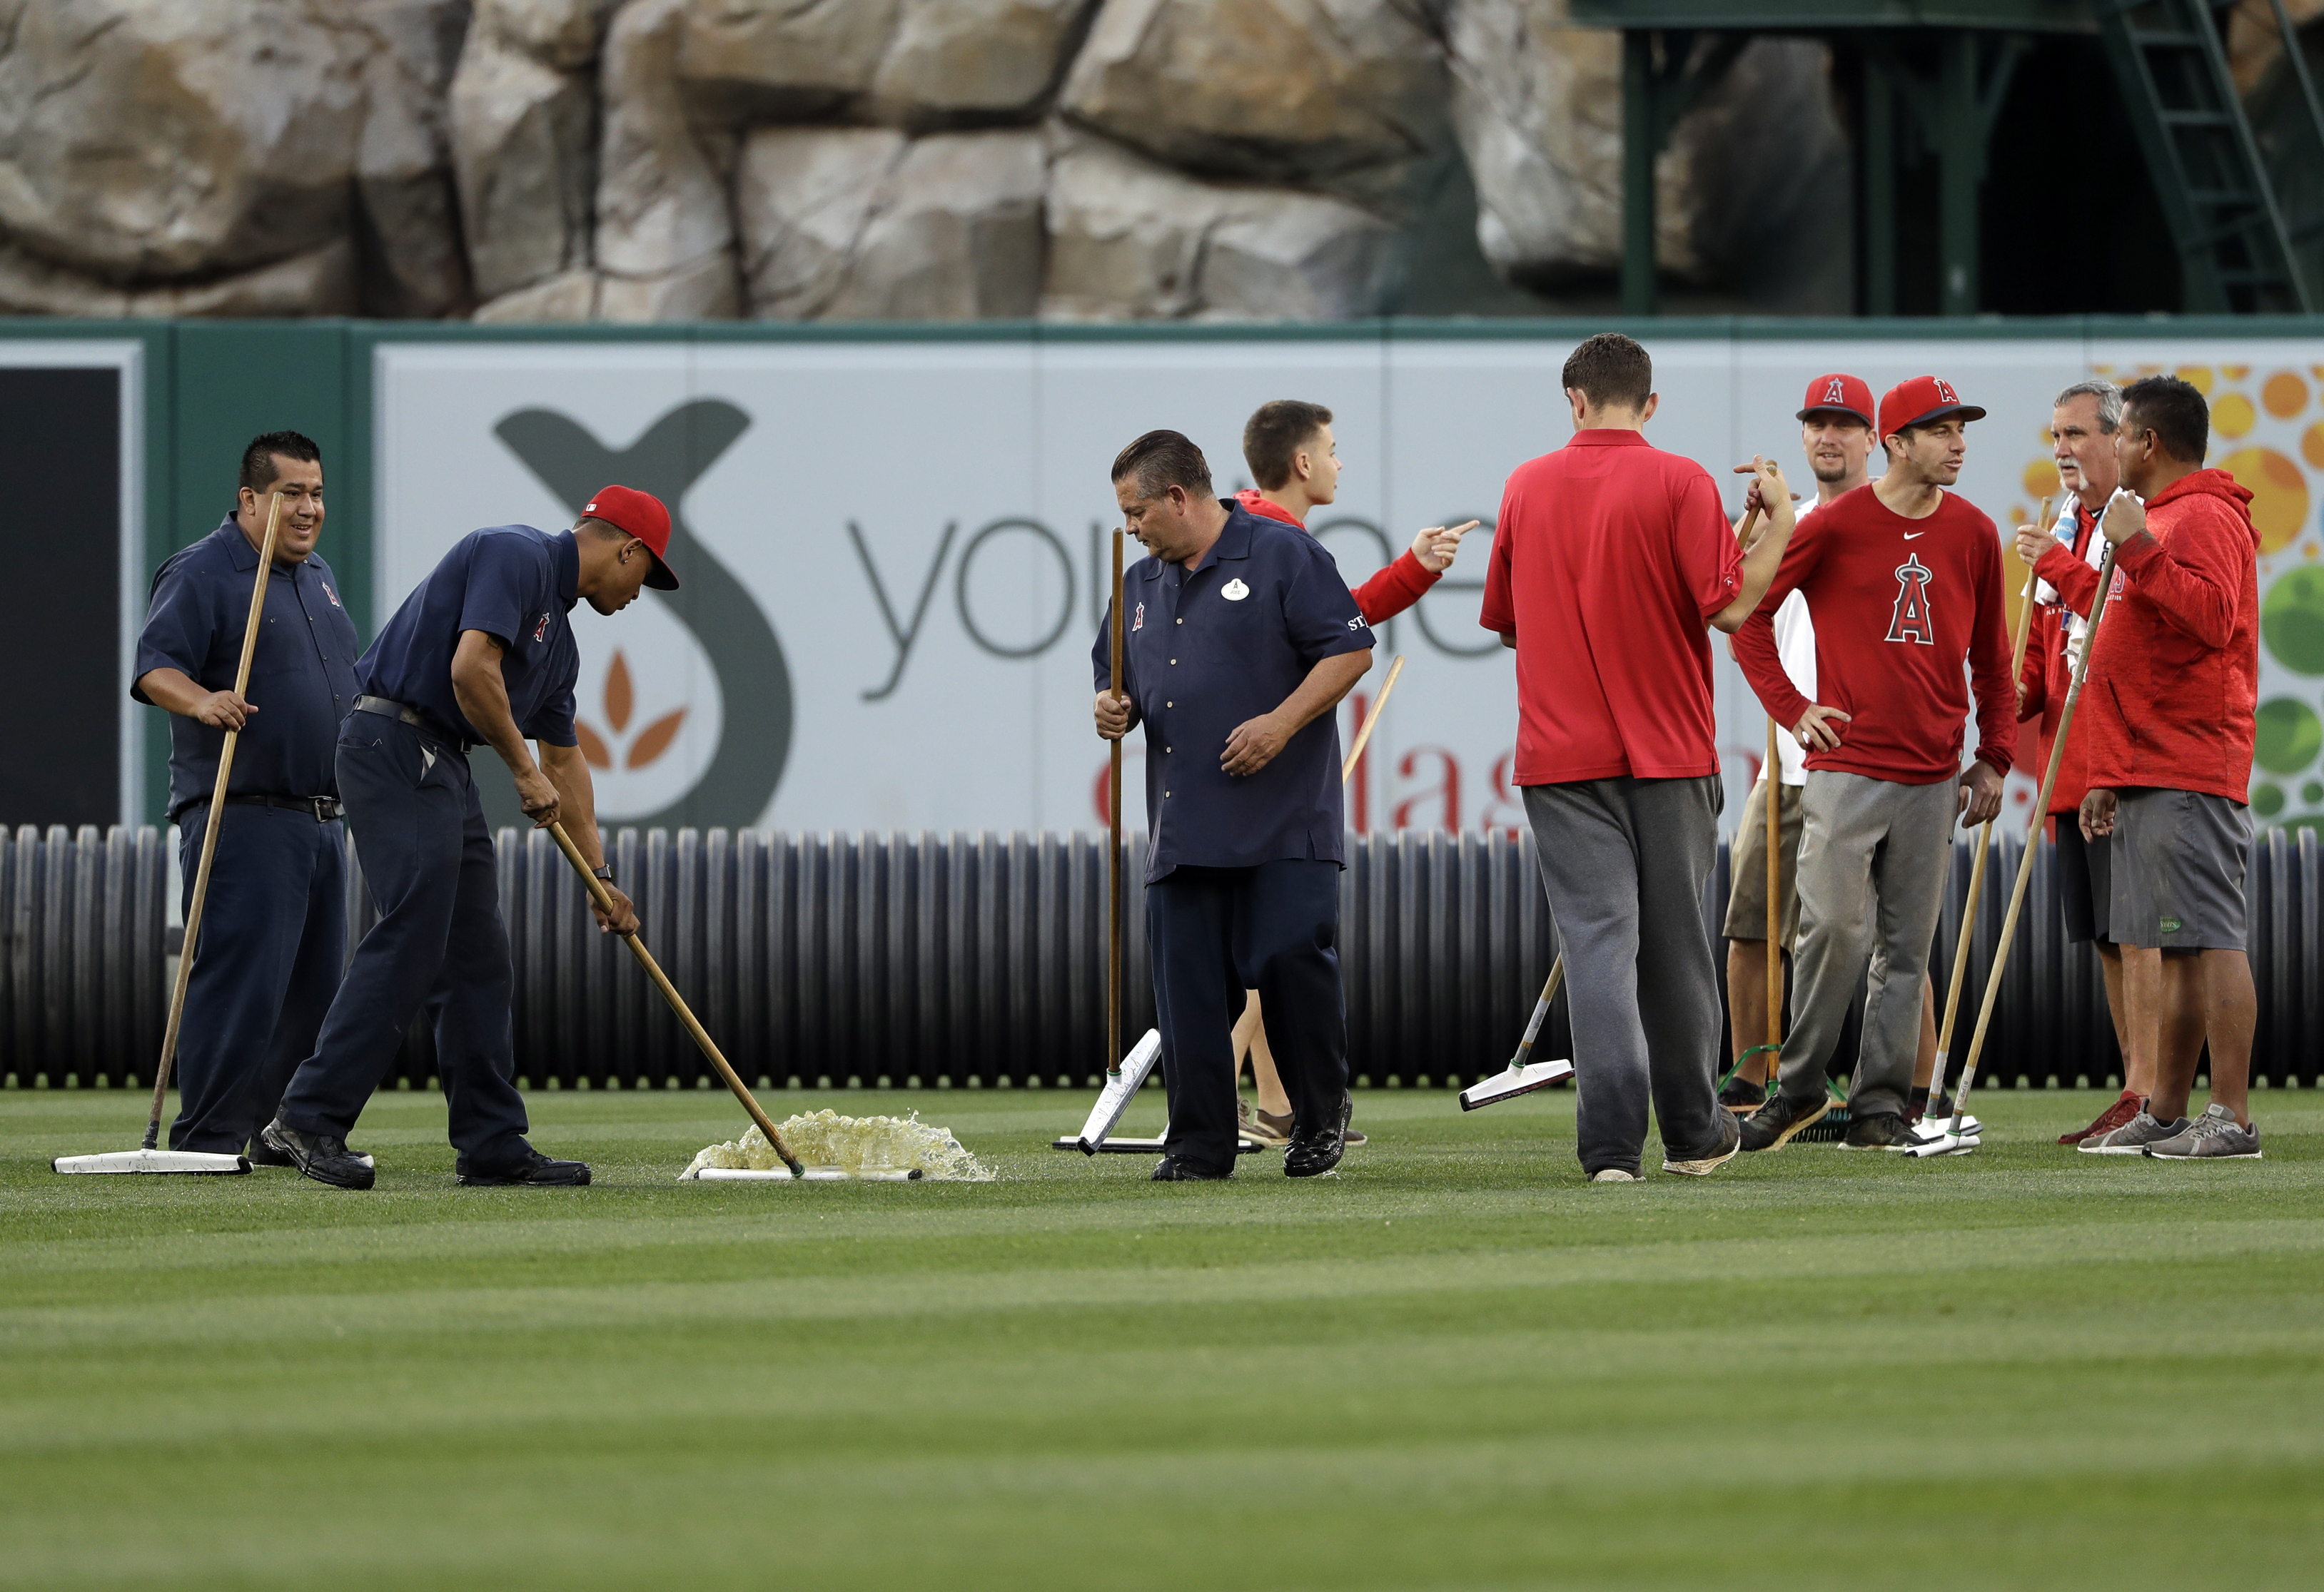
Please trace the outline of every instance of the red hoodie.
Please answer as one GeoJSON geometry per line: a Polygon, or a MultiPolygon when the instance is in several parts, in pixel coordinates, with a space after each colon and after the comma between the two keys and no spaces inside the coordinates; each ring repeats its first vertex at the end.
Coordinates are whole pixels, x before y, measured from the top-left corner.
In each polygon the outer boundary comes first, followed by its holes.
{"type": "MultiPolygon", "coordinates": [[[[2093,788],[2180,788],[2247,802],[2255,739],[2258,662],[2257,532],[2247,511],[2253,494],[2219,469],[2191,472],[2147,502],[2148,528],[2118,548],[2115,579],[2074,726],[2093,788]]],[[[2035,566],[2077,612],[2088,612],[2096,592],[2098,575],[2061,548],[2045,552],[2035,566]]]]}
{"type": "MultiPolygon", "coordinates": [[[[2072,670],[2064,649],[2067,637],[2066,609],[2059,603],[2041,603],[2034,610],[2021,679],[2027,691],[2019,718],[2040,720],[2041,763],[2029,772],[2038,780],[2048,768],[2072,670]]],[[[2052,814],[2076,814],[2089,786],[2086,771],[2088,729],[2069,738],[2052,791],[2049,812],[2052,814]]],[[[2098,522],[2078,499],[2073,505],[2076,528],[2070,552],[2077,560],[2085,560],[2098,522]]]]}
{"type": "MultiPolygon", "coordinates": [[[[1351,594],[1365,621],[1374,626],[1413,607],[1441,578],[1441,572],[1428,571],[1408,548],[1351,594]]],[[[1251,513],[1304,529],[1304,524],[1287,510],[1263,497],[1258,490],[1246,488],[1236,492],[1236,502],[1251,513]]]]}

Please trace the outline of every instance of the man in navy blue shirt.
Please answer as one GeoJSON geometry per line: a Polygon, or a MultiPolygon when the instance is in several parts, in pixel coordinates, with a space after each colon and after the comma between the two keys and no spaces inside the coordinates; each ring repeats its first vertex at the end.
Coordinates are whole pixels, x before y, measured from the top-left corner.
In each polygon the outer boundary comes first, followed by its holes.
{"type": "Polygon", "coordinates": [[[1147,733],[1148,926],[1171,1125],[1155,1181],[1209,1181],[1231,1175],[1238,1136],[1231,1026],[1248,988],[1259,990],[1295,1122],[1285,1166],[1288,1176],[1320,1175],[1340,1162],[1350,1113],[1343,1006],[1335,945],[1344,829],[1335,706],[1370,667],[1373,637],[1330,555],[1310,536],[1215,497],[1204,456],[1181,433],[1155,430],[1133,441],[1113,462],[1112,481],[1128,528],[1150,552],[1125,575],[1125,676],[1117,697],[1110,676],[1111,610],[1093,649],[1098,734],[1117,741],[1142,722],[1147,733]]]}
{"type": "Polygon", "coordinates": [[[293,1070],[311,1048],[346,961],[345,839],[333,760],[339,723],[355,704],[358,638],[329,566],[316,551],[325,516],[323,466],[317,444],[297,432],[275,431],[254,438],[243,456],[235,509],[209,535],[173,555],[155,575],[134,665],[132,697],[171,712],[171,820],[180,827],[181,871],[189,906],[226,732],[239,732],[194,966],[188,983],[176,1067],[182,1098],[170,1141],[176,1149],[235,1154],[245,1146],[258,1164],[284,1164],[256,1141],[293,1070]],[[272,500],[282,496],[247,695],[233,690],[272,500]]]}
{"type": "Polygon", "coordinates": [[[574,713],[578,659],[567,614],[580,598],[608,616],[631,603],[642,585],[677,589],[667,562],[669,516],[657,498],[611,485],[586,504],[572,530],[549,535],[521,524],[490,528],[464,536],[399,608],[358,666],[363,692],[338,740],[337,770],[379,919],[360,943],[312,1054],[299,1067],[263,1138],[313,1178],[342,1188],[371,1188],[374,1169],[344,1141],[415,1017],[431,1017],[460,1183],[586,1185],[586,1164],[549,1159],[528,1144],[526,1110],[513,1083],[512,960],[498,904],[495,855],[466,753],[484,743],[509,767],[523,809],[540,828],[558,821],[609,889],[613,914],[593,906],[602,929],[632,934],[638,918],[603,860],[589,770],[577,749],[574,713]]]}

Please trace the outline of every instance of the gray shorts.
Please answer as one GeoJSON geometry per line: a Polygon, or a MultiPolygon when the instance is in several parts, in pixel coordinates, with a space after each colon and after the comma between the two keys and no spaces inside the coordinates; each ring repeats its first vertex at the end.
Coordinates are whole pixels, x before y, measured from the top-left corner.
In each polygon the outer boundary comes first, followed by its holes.
{"type": "Polygon", "coordinates": [[[2248,806],[2215,795],[2151,787],[2118,792],[2111,858],[2110,932],[2118,944],[2173,950],[2246,949],[2247,927],[2245,881],[2252,830],[2248,806]]]}
{"type": "MultiPolygon", "coordinates": [[[[1763,778],[1753,786],[1730,849],[1730,895],[1723,928],[1725,939],[1765,943],[1767,932],[1766,781],[1763,778]]],[[[1777,806],[1779,860],[1779,933],[1786,949],[1794,942],[1799,925],[1795,873],[1802,830],[1802,787],[1781,785],[1777,806]]]]}

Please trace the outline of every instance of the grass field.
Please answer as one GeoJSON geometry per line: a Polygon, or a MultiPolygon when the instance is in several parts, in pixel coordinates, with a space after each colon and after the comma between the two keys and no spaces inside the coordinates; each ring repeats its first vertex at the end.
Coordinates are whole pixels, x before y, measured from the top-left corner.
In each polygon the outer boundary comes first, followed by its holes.
{"type": "MultiPolygon", "coordinates": [[[[1294,1184],[1258,1156],[1226,1185],[1150,1185],[1145,1162],[1050,1153],[1087,1101],[1053,1091],[777,1095],[780,1109],[921,1109],[998,1166],[991,1185],[677,1185],[674,1173],[742,1118],[712,1093],[535,1095],[535,1141],[595,1164],[588,1191],[458,1191],[435,1095],[383,1095],[355,1136],[382,1163],[378,1192],[346,1195],[275,1172],[237,1180],[58,1179],[46,1156],[133,1144],[140,1101],[90,1092],[0,1093],[0,1584],[9,1587],[2314,1587],[2324,1559],[2324,1094],[2260,1093],[2266,1162],[2191,1165],[2078,1156],[2046,1141],[2101,1103],[2090,1094],[1984,1094],[1987,1150],[1932,1164],[1803,1146],[1693,1180],[1589,1188],[1572,1163],[1570,1093],[1462,1116],[1447,1094],[1368,1092],[1358,1118],[1375,1136],[1334,1180],[1294,1184]]],[[[1150,1092],[1129,1126],[1159,1123],[1150,1092]]]]}

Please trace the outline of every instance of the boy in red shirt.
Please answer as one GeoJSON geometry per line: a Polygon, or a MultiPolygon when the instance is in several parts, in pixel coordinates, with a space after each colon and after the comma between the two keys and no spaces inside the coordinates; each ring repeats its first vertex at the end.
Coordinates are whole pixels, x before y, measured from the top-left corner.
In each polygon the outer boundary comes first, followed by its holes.
{"type": "MultiPolygon", "coordinates": [[[[1311,509],[1333,503],[1341,468],[1328,407],[1300,400],[1281,399],[1264,404],[1248,419],[1242,439],[1243,454],[1257,486],[1238,491],[1235,501],[1252,514],[1304,528],[1311,509]]],[[[1416,534],[1410,547],[1351,594],[1367,622],[1376,626],[1412,607],[1431,590],[1454,560],[1462,537],[1480,522],[1473,520],[1455,528],[1431,527],[1416,534]]],[[[1255,1114],[1247,1101],[1239,1101],[1245,1136],[1270,1143],[1288,1143],[1293,1110],[1275,1067],[1255,991],[1250,991],[1240,1028],[1249,1028],[1250,1065],[1259,1098],[1255,1114]]],[[[1365,1143],[1366,1135],[1350,1128],[1346,1136],[1350,1145],[1365,1143]]]]}
{"type": "Polygon", "coordinates": [[[1759,604],[1792,534],[1794,511],[1779,467],[1761,459],[1749,465],[1769,507],[1766,526],[1748,551],[1738,549],[1712,480],[1699,464],[1649,447],[1641,432],[1657,407],[1647,352],[1629,337],[1608,332],[1583,342],[1566,361],[1562,379],[1576,432],[1567,446],[1518,466],[1506,483],[1480,619],[1516,650],[1519,712],[1515,765],[1566,964],[1578,1086],[1578,1156],[1593,1182],[1637,1180],[1650,1097],[1665,1145],[1665,1171],[1702,1176],[1737,1153],[1740,1128],[1714,1095],[1721,1024],[1716,976],[1700,912],[1722,800],[1706,624],[1731,633],[1759,604]]]}
{"type": "Polygon", "coordinates": [[[1795,959],[1798,991],[1775,1094],[1742,1126],[1745,1150],[1775,1149],[1828,1112],[1824,1072],[1868,954],[1871,971],[1845,1147],[1904,1149],[1914,1142],[1904,1118],[1917,1051],[1927,959],[1950,868],[1953,816],[1966,828],[1997,814],[2016,730],[1997,529],[1990,520],[1950,492],[1966,454],[1965,424],[1985,415],[1933,376],[1903,382],[1882,398],[1878,424],[1889,464],[1881,479],[1821,508],[1793,541],[1764,603],[1737,634],[1734,653],[1767,711],[1808,750],[1797,888],[1802,922],[1795,959]],[[1820,704],[1803,696],[1783,669],[1771,627],[1775,610],[1793,589],[1805,594],[1815,629],[1820,704]],[[1975,679],[1980,747],[1967,774],[1960,763],[1969,700],[1961,680],[1964,657],[1975,679]]]}
{"type": "MultiPolygon", "coordinates": [[[[2110,503],[2100,529],[2117,550],[2110,607],[2082,697],[2089,785],[2080,818],[2086,836],[2113,835],[2110,926],[2122,952],[2130,1068],[2148,1067],[2156,1082],[2146,1106],[2122,1128],[2082,1141],[2081,1151],[2168,1158],[2261,1158],[2260,1137],[2249,1119],[2246,1093],[2257,1001],[2248,965],[2245,873],[2252,831],[2246,798],[2253,759],[2257,679],[2257,533],[2247,511],[2252,494],[2222,471],[2203,468],[2209,419],[2200,391],[2175,377],[2153,376],[2130,385],[2116,447],[2126,492],[2110,503]],[[2162,1044],[2165,1013],[2201,1011],[2211,1058],[2212,1099],[2201,1118],[2186,1118],[2200,1046],[2162,1044]]],[[[2049,550],[2035,568],[2073,603],[2088,607],[2096,595],[2096,575],[2061,549],[2049,550]]]]}
{"type": "MultiPolygon", "coordinates": [[[[2090,1125],[2059,1136],[2062,1145],[2108,1133],[2131,1120],[2153,1086],[2153,1072],[2132,1067],[2122,1006],[2120,952],[2110,934],[2110,836],[2084,837],[2078,820],[2086,790],[2087,717],[2061,759],[2048,816],[2053,820],[2059,891],[2067,941],[2093,944],[2100,962],[2109,1011],[2126,1066],[2125,1090],[2090,1125]]],[[[2114,446],[2123,410],[2122,391],[2111,382],[2095,378],[2066,387],[2054,402],[2051,435],[2061,483],[2069,495],[2054,529],[2020,527],[2015,542],[2020,560],[2032,569],[2055,546],[2095,571],[2106,545],[2097,528],[2120,480],[2114,446]]],[[[2080,634],[2084,621],[2065,606],[2056,588],[2043,582],[2035,588],[2036,603],[2019,686],[2019,718],[2040,720],[2041,768],[2047,769],[2075,660],[2068,643],[2080,634]]]]}

